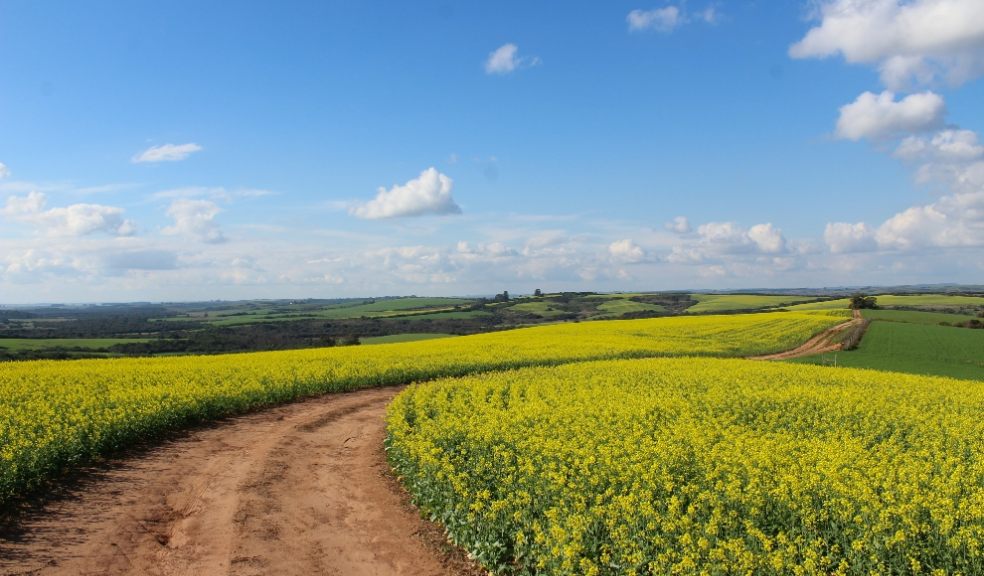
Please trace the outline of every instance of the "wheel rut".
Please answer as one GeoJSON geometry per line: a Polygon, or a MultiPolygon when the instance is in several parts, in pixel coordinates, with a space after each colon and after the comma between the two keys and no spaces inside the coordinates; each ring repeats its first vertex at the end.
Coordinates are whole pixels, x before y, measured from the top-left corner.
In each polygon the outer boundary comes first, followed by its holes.
{"type": "Polygon", "coordinates": [[[232,419],[191,433],[138,456],[114,462],[73,489],[66,496],[20,516],[0,534],[0,575],[95,575],[224,576],[336,574],[349,576],[480,574],[461,554],[444,543],[440,530],[420,518],[389,471],[383,448],[385,407],[399,389],[387,388],[324,396],[232,419]]]}
{"type": "Polygon", "coordinates": [[[853,310],[851,320],[832,327],[816,335],[794,349],[772,354],[750,357],[748,358],[754,360],[782,360],[809,356],[841,350],[843,346],[841,341],[838,337],[841,333],[859,326],[864,322],[860,310],[853,310]]]}

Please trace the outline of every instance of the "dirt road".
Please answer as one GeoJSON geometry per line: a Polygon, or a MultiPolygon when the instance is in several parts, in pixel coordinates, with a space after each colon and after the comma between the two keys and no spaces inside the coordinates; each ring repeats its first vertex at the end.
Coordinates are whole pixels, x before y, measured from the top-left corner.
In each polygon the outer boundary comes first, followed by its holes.
{"type": "MultiPolygon", "coordinates": [[[[383,449],[385,407],[398,391],[396,387],[324,396],[221,422],[189,433],[152,450],[108,463],[99,471],[88,473],[62,497],[0,525],[0,575],[143,575],[170,576],[331,575],[359,576],[480,574],[459,551],[447,545],[440,530],[424,520],[407,504],[405,493],[390,475],[383,449]]],[[[823,332],[794,350],[756,358],[783,359],[839,349],[833,337],[863,320],[857,312],[854,319],[823,332]]]]}
{"type": "Polygon", "coordinates": [[[444,544],[438,529],[420,519],[389,472],[383,450],[385,407],[398,390],[391,388],[325,396],[222,422],[189,434],[146,453],[111,464],[76,487],[70,495],[22,517],[13,530],[9,527],[0,535],[0,574],[75,575],[331,575],[442,575],[475,573],[460,553],[444,544]]]}
{"type": "Polygon", "coordinates": [[[860,310],[853,310],[853,316],[851,320],[828,329],[813,337],[795,349],[773,354],[752,357],[748,359],[761,360],[779,360],[795,358],[840,350],[842,345],[840,341],[836,339],[839,334],[861,324],[863,320],[860,310]]]}

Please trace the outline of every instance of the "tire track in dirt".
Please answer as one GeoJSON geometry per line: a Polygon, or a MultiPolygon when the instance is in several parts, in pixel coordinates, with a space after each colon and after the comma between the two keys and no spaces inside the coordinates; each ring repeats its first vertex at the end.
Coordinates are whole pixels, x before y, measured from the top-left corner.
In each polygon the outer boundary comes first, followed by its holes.
{"type": "Polygon", "coordinates": [[[40,510],[26,513],[0,534],[0,573],[15,575],[96,575],[223,576],[336,574],[349,576],[388,575],[424,576],[480,573],[456,550],[445,544],[440,529],[422,520],[390,473],[383,449],[385,407],[398,391],[397,387],[324,396],[233,419],[196,431],[139,456],[115,462],[40,510]]]}
{"type": "Polygon", "coordinates": [[[864,322],[860,310],[853,310],[852,319],[848,321],[830,328],[816,335],[794,349],[772,354],[751,357],[747,359],[758,360],[782,360],[814,355],[835,351],[842,349],[842,342],[836,338],[842,333],[855,328],[864,322]]]}

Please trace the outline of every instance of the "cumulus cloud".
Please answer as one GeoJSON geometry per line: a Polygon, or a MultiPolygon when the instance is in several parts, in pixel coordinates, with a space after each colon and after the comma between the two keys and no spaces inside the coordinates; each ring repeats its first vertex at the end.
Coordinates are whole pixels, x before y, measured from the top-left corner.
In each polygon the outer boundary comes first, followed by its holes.
{"type": "Polygon", "coordinates": [[[785,251],[785,240],[781,231],[770,223],[753,225],[748,231],[748,236],[760,252],[771,254],[778,253],[785,251]]]}
{"type": "Polygon", "coordinates": [[[848,62],[874,65],[880,70],[882,82],[890,89],[879,94],[866,92],[840,110],[836,136],[852,140],[896,141],[894,156],[914,165],[916,182],[937,184],[938,200],[901,210],[875,227],[864,223],[828,223],[823,237],[831,253],[886,251],[909,252],[924,249],[984,246],[984,149],[976,132],[942,124],[946,111],[942,97],[931,91],[911,94],[897,101],[893,91],[946,82],[955,86],[984,73],[984,4],[979,0],[821,0],[818,13],[819,23],[789,50],[792,57],[801,58],[840,55],[848,62]]]}
{"type": "Polygon", "coordinates": [[[501,46],[489,54],[484,65],[487,74],[496,75],[503,75],[511,73],[521,68],[525,68],[535,66],[540,63],[539,57],[533,56],[520,56],[518,46],[512,43],[508,43],[501,46]]]}
{"type": "Polygon", "coordinates": [[[923,85],[942,80],[957,85],[984,73],[984,4],[979,0],[822,0],[817,13],[819,23],[788,51],[793,58],[822,58],[840,54],[847,62],[871,64],[879,68],[883,82],[891,89],[901,90],[913,85],[923,85]]]}
{"type": "Polygon", "coordinates": [[[611,243],[608,248],[608,251],[613,260],[617,262],[633,263],[642,261],[645,257],[645,252],[641,247],[629,239],[623,239],[611,243]]]}
{"type": "Polygon", "coordinates": [[[861,222],[853,224],[849,223],[838,222],[827,224],[824,233],[824,240],[830,251],[834,253],[844,253],[868,251],[876,248],[874,233],[865,223],[861,222]]]}
{"type": "Polygon", "coordinates": [[[80,272],[83,268],[77,260],[71,256],[40,249],[31,248],[23,251],[9,252],[0,257],[0,270],[13,279],[26,281],[40,274],[49,274],[60,275],[80,272]]]}
{"type": "MultiPolygon", "coordinates": [[[[789,244],[781,229],[770,223],[761,223],[746,227],[734,222],[707,222],[696,227],[695,233],[678,234],[669,252],[660,259],[667,264],[682,266],[700,265],[701,275],[719,276],[721,272],[736,277],[753,277],[757,275],[772,275],[778,271],[791,269],[799,265],[802,256],[801,245],[797,243],[789,244]]],[[[667,225],[671,230],[676,220],[667,225]]],[[[680,230],[689,229],[689,221],[687,227],[680,226],[680,230]]]]}
{"type": "Polygon", "coordinates": [[[653,30],[661,32],[670,32],[680,25],[683,21],[680,9],[676,6],[666,6],[666,7],[647,10],[635,9],[630,12],[626,18],[628,25],[630,31],[636,31],[653,30]]]}
{"type": "Polygon", "coordinates": [[[698,226],[698,233],[704,242],[720,244],[747,244],[748,240],[744,229],[733,222],[710,222],[698,226]]]}
{"type": "Polygon", "coordinates": [[[685,234],[691,232],[691,227],[688,219],[683,216],[677,216],[671,221],[665,224],[666,229],[679,234],[685,234]]]}
{"type": "Polygon", "coordinates": [[[841,107],[836,129],[836,135],[841,138],[857,141],[863,138],[874,139],[882,139],[896,137],[907,133],[928,131],[942,126],[945,113],[945,105],[942,97],[932,92],[927,92],[909,95],[897,101],[893,92],[885,91],[877,95],[871,92],[864,92],[853,102],[841,107]]]}
{"type": "Polygon", "coordinates": [[[697,231],[699,238],[698,251],[705,256],[710,253],[721,254],[730,254],[746,252],[773,254],[784,252],[786,248],[786,241],[781,230],[769,223],[755,225],[747,229],[733,222],[709,222],[698,227],[697,231]]]}
{"type": "Polygon", "coordinates": [[[922,249],[984,246],[984,187],[980,191],[947,195],[932,203],[911,207],[895,214],[877,227],[873,229],[863,222],[853,224],[845,223],[828,223],[823,237],[832,253],[862,252],[876,250],[908,251],[922,249]]]}
{"type": "Polygon", "coordinates": [[[132,163],[150,163],[180,161],[186,159],[193,153],[203,150],[201,146],[195,143],[188,143],[184,144],[165,144],[158,146],[153,146],[132,157],[132,163]]]}
{"type": "Polygon", "coordinates": [[[178,199],[171,203],[166,214],[174,220],[174,225],[163,229],[165,234],[183,234],[193,236],[206,243],[215,244],[225,242],[226,239],[214,218],[221,212],[220,208],[213,202],[207,200],[189,199],[178,199]]]}
{"type": "Polygon", "coordinates": [[[1,162],[0,163],[0,180],[9,176],[10,172],[7,166],[1,162]]]}
{"type": "Polygon", "coordinates": [[[971,160],[984,157],[984,147],[980,143],[977,134],[971,130],[957,129],[945,129],[929,137],[911,136],[904,138],[895,151],[895,155],[906,160],[925,160],[952,161],[971,160]]]}
{"type": "Polygon", "coordinates": [[[22,197],[18,196],[11,196],[7,198],[5,206],[0,212],[5,216],[17,219],[27,219],[41,213],[46,205],[46,197],[42,192],[33,191],[22,197]]]}
{"type": "Polygon", "coordinates": [[[31,224],[54,236],[82,236],[100,232],[118,236],[126,236],[134,234],[136,230],[134,222],[123,218],[123,208],[94,204],[74,204],[69,206],[46,209],[47,199],[43,193],[34,191],[24,196],[12,196],[7,198],[4,208],[0,210],[0,215],[22,222],[31,224]]]}
{"type": "Polygon", "coordinates": [[[461,210],[452,197],[453,180],[432,167],[423,171],[418,177],[403,184],[394,186],[388,190],[382,187],[378,189],[376,197],[371,201],[351,207],[350,213],[362,219],[379,219],[439,214],[460,214],[461,210]]]}
{"type": "Polygon", "coordinates": [[[698,248],[685,246],[673,246],[670,253],[666,258],[667,262],[675,264],[690,264],[702,262],[704,259],[704,252],[698,248]]]}
{"type": "Polygon", "coordinates": [[[930,247],[984,246],[984,191],[975,193],[947,196],[931,204],[912,207],[895,215],[882,224],[875,233],[879,247],[888,249],[907,250],[930,247]]]}

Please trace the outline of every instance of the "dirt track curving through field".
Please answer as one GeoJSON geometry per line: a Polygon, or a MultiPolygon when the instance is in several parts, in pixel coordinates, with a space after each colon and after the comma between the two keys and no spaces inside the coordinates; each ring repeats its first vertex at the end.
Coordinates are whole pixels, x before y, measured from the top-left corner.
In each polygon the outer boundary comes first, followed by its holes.
{"type": "MultiPolygon", "coordinates": [[[[99,469],[85,472],[57,498],[12,518],[0,518],[0,575],[73,575],[232,576],[272,575],[421,576],[481,573],[458,551],[445,543],[440,529],[420,518],[389,471],[383,449],[385,408],[399,388],[386,388],[323,396],[220,422],[187,433],[160,446],[107,463],[99,469]]],[[[863,321],[857,311],[853,319],[823,332],[793,350],[755,359],[785,359],[840,349],[835,336],[863,321]]]]}
{"type": "Polygon", "coordinates": [[[759,360],[783,360],[831,352],[842,349],[841,341],[837,338],[840,334],[861,324],[864,320],[859,310],[853,310],[852,320],[837,325],[818,334],[796,348],[782,352],[766,355],[752,357],[748,359],[759,360]]]}
{"type": "Polygon", "coordinates": [[[39,510],[24,512],[19,520],[0,534],[0,574],[65,575],[283,575],[435,575],[468,574],[474,571],[460,553],[443,544],[437,528],[420,519],[389,472],[383,449],[385,408],[398,389],[388,388],[325,396],[225,421],[190,433],[153,450],[104,466],[102,471],[90,473],[64,496],[39,510]]]}

